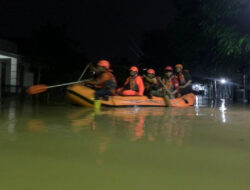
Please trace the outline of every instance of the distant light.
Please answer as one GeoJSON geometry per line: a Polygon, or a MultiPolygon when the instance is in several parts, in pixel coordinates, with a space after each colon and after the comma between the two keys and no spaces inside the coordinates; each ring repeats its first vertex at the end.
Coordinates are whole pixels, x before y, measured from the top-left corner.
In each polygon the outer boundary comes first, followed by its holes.
{"type": "Polygon", "coordinates": [[[204,91],[205,89],[205,88],[202,84],[196,83],[197,84],[193,84],[192,87],[193,90],[198,92],[199,91],[204,91]]]}
{"type": "Polygon", "coordinates": [[[220,83],[223,84],[227,83],[226,79],[222,79],[221,78],[220,83]]]}

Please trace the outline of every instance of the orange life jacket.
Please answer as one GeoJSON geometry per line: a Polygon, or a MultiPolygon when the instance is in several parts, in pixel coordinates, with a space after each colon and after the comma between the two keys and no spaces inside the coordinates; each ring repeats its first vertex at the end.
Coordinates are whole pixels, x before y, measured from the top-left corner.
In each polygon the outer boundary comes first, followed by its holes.
{"type": "Polygon", "coordinates": [[[129,76],[124,84],[124,89],[131,90],[138,92],[141,94],[143,94],[144,90],[144,86],[141,76],[137,76],[134,78],[130,76],[130,78],[129,76]]]}
{"type": "Polygon", "coordinates": [[[163,82],[168,90],[172,92],[173,91],[176,89],[178,89],[179,85],[178,84],[177,78],[173,75],[169,78],[163,78],[162,82],[163,82]]]}
{"type": "Polygon", "coordinates": [[[165,77],[162,81],[168,90],[171,91],[173,90],[173,84],[171,78],[167,79],[165,77]]]}
{"type": "Polygon", "coordinates": [[[137,91],[137,93],[139,89],[137,83],[136,84],[136,79],[138,76],[134,78],[130,76],[131,77],[128,77],[124,85],[125,87],[125,89],[137,91]]]}

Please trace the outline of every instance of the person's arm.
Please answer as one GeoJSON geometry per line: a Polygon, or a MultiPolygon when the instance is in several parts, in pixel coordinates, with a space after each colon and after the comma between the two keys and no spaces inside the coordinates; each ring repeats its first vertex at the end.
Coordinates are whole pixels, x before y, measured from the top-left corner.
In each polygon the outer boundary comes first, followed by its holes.
{"type": "Polygon", "coordinates": [[[124,83],[124,85],[118,89],[118,94],[121,94],[123,91],[125,86],[128,85],[129,81],[129,76],[124,83]]]}
{"type": "Polygon", "coordinates": [[[155,78],[151,78],[145,75],[142,76],[149,82],[153,84],[157,84],[157,79],[155,78]]]}
{"type": "Polygon", "coordinates": [[[188,82],[184,85],[179,87],[181,88],[185,88],[189,86],[192,82],[192,80],[188,80],[188,82]]]}
{"type": "Polygon", "coordinates": [[[96,67],[91,64],[90,65],[89,67],[91,72],[93,76],[92,78],[82,83],[84,86],[84,84],[95,85],[96,83],[97,82],[95,77],[94,76],[96,73],[96,67]]]}
{"type": "Polygon", "coordinates": [[[157,77],[156,80],[157,80],[157,84],[160,84],[159,85],[159,89],[165,90],[164,89],[164,87],[162,83],[162,78],[161,77],[157,77]],[[158,83],[158,82],[159,82],[160,83],[158,83]]]}
{"type": "Polygon", "coordinates": [[[87,85],[85,84],[90,85],[95,85],[96,84],[96,80],[93,78],[91,78],[87,80],[82,82],[81,84],[83,85],[87,85]]]}
{"type": "Polygon", "coordinates": [[[179,85],[178,79],[176,78],[174,78],[173,81],[174,91],[170,93],[173,95],[177,94],[179,90],[180,86],[179,85]]]}
{"type": "Polygon", "coordinates": [[[91,64],[90,67],[90,72],[91,70],[94,74],[95,73],[97,72],[97,68],[91,64]]]}
{"type": "Polygon", "coordinates": [[[180,86],[180,88],[185,88],[189,86],[192,82],[192,79],[189,73],[190,72],[185,72],[183,73],[185,78],[187,82],[186,81],[185,85],[180,86]]]}
{"type": "Polygon", "coordinates": [[[110,80],[111,80],[111,79],[110,75],[106,72],[104,73],[103,73],[99,79],[96,81],[100,84],[105,83],[106,82],[110,80]]]}
{"type": "Polygon", "coordinates": [[[124,83],[124,86],[128,85],[129,81],[129,76],[124,83]]]}
{"type": "Polygon", "coordinates": [[[96,82],[94,79],[90,80],[82,83],[85,84],[92,84],[92,85],[96,84],[96,82]]]}
{"type": "Polygon", "coordinates": [[[157,85],[158,83],[157,79],[156,78],[155,76],[152,80],[152,84],[153,84],[157,85]]]}
{"type": "Polygon", "coordinates": [[[109,73],[102,73],[100,77],[99,76],[95,82],[94,80],[94,84],[96,88],[102,88],[105,83],[109,80],[110,80],[110,78],[108,74],[109,73]]]}
{"type": "Polygon", "coordinates": [[[144,84],[142,78],[139,76],[137,79],[138,90],[139,90],[138,94],[139,96],[143,96],[144,90],[144,84]]]}

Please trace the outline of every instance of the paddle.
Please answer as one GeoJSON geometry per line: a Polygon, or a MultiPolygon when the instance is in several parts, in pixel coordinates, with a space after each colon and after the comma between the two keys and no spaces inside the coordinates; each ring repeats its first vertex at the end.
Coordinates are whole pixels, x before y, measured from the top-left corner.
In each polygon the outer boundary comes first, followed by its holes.
{"type": "MultiPolygon", "coordinates": [[[[167,92],[171,99],[173,99],[175,104],[179,104],[178,103],[175,98],[173,94],[171,94],[171,93],[167,88],[165,84],[164,84],[160,78],[158,78],[159,82],[164,86],[162,87],[165,87],[166,92],[167,92]]],[[[167,103],[169,101],[168,99],[167,103]]]]}
{"type": "Polygon", "coordinates": [[[158,78],[158,80],[163,86],[168,94],[171,98],[171,99],[175,99],[174,95],[172,94],[171,93],[167,88],[165,84],[164,84],[160,78],[158,78]]]}
{"type": "Polygon", "coordinates": [[[29,87],[26,91],[28,94],[32,95],[42,93],[46,91],[51,88],[61,87],[62,86],[66,86],[68,85],[82,83],[87,81],[89,80],[81,80],[83,81],[72,82],[61,84],[49,86],[44,84],[34,85],[29,87]]]}
{"type": "Polygon", "coordinates": [[[84,70],[79,78],[77,82],[73,82],[67,83],[56,85],[49,86],[44,84],[34,85],[28,88],[26,92],[31,95],[42,93],[46,91],[51,88],[62,87],[60,86],[65,86],[73,84],[81,83],[87,81],[85,80],[81,81],[82,78],[91,64],[90,62],[89,64],[87,64],[84,70]]]}
{"type": "Polygon", "coordinates": [[[88,63],[82,73],[78,80],[79,81],[80,81],[86,72],[89,67],[92,63],[88,63]]]}

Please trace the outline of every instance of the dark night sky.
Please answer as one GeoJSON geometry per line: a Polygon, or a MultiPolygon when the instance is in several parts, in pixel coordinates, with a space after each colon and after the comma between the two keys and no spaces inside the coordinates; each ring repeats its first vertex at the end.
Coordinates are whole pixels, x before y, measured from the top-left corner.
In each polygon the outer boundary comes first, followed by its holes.
{"type": "Polygon", "coordinates": [[[29,37],[34,29],[38,29],[39,27],[48,23],[57,26],[66,25],[71,38],[79,42],[88,54],[95,57],[128,57],[132,60],[135,60],[136,56],[130,49],[133,43],[140,44],[145,32],[155,29],[166,28],[167,24],[174,16],[174,9],[171,4],[171,0],[156,0],[152,1],[138,0],[77,0],[73,1],[59,0],[0,0],[0,34],[9,37],[29,37]]]}

